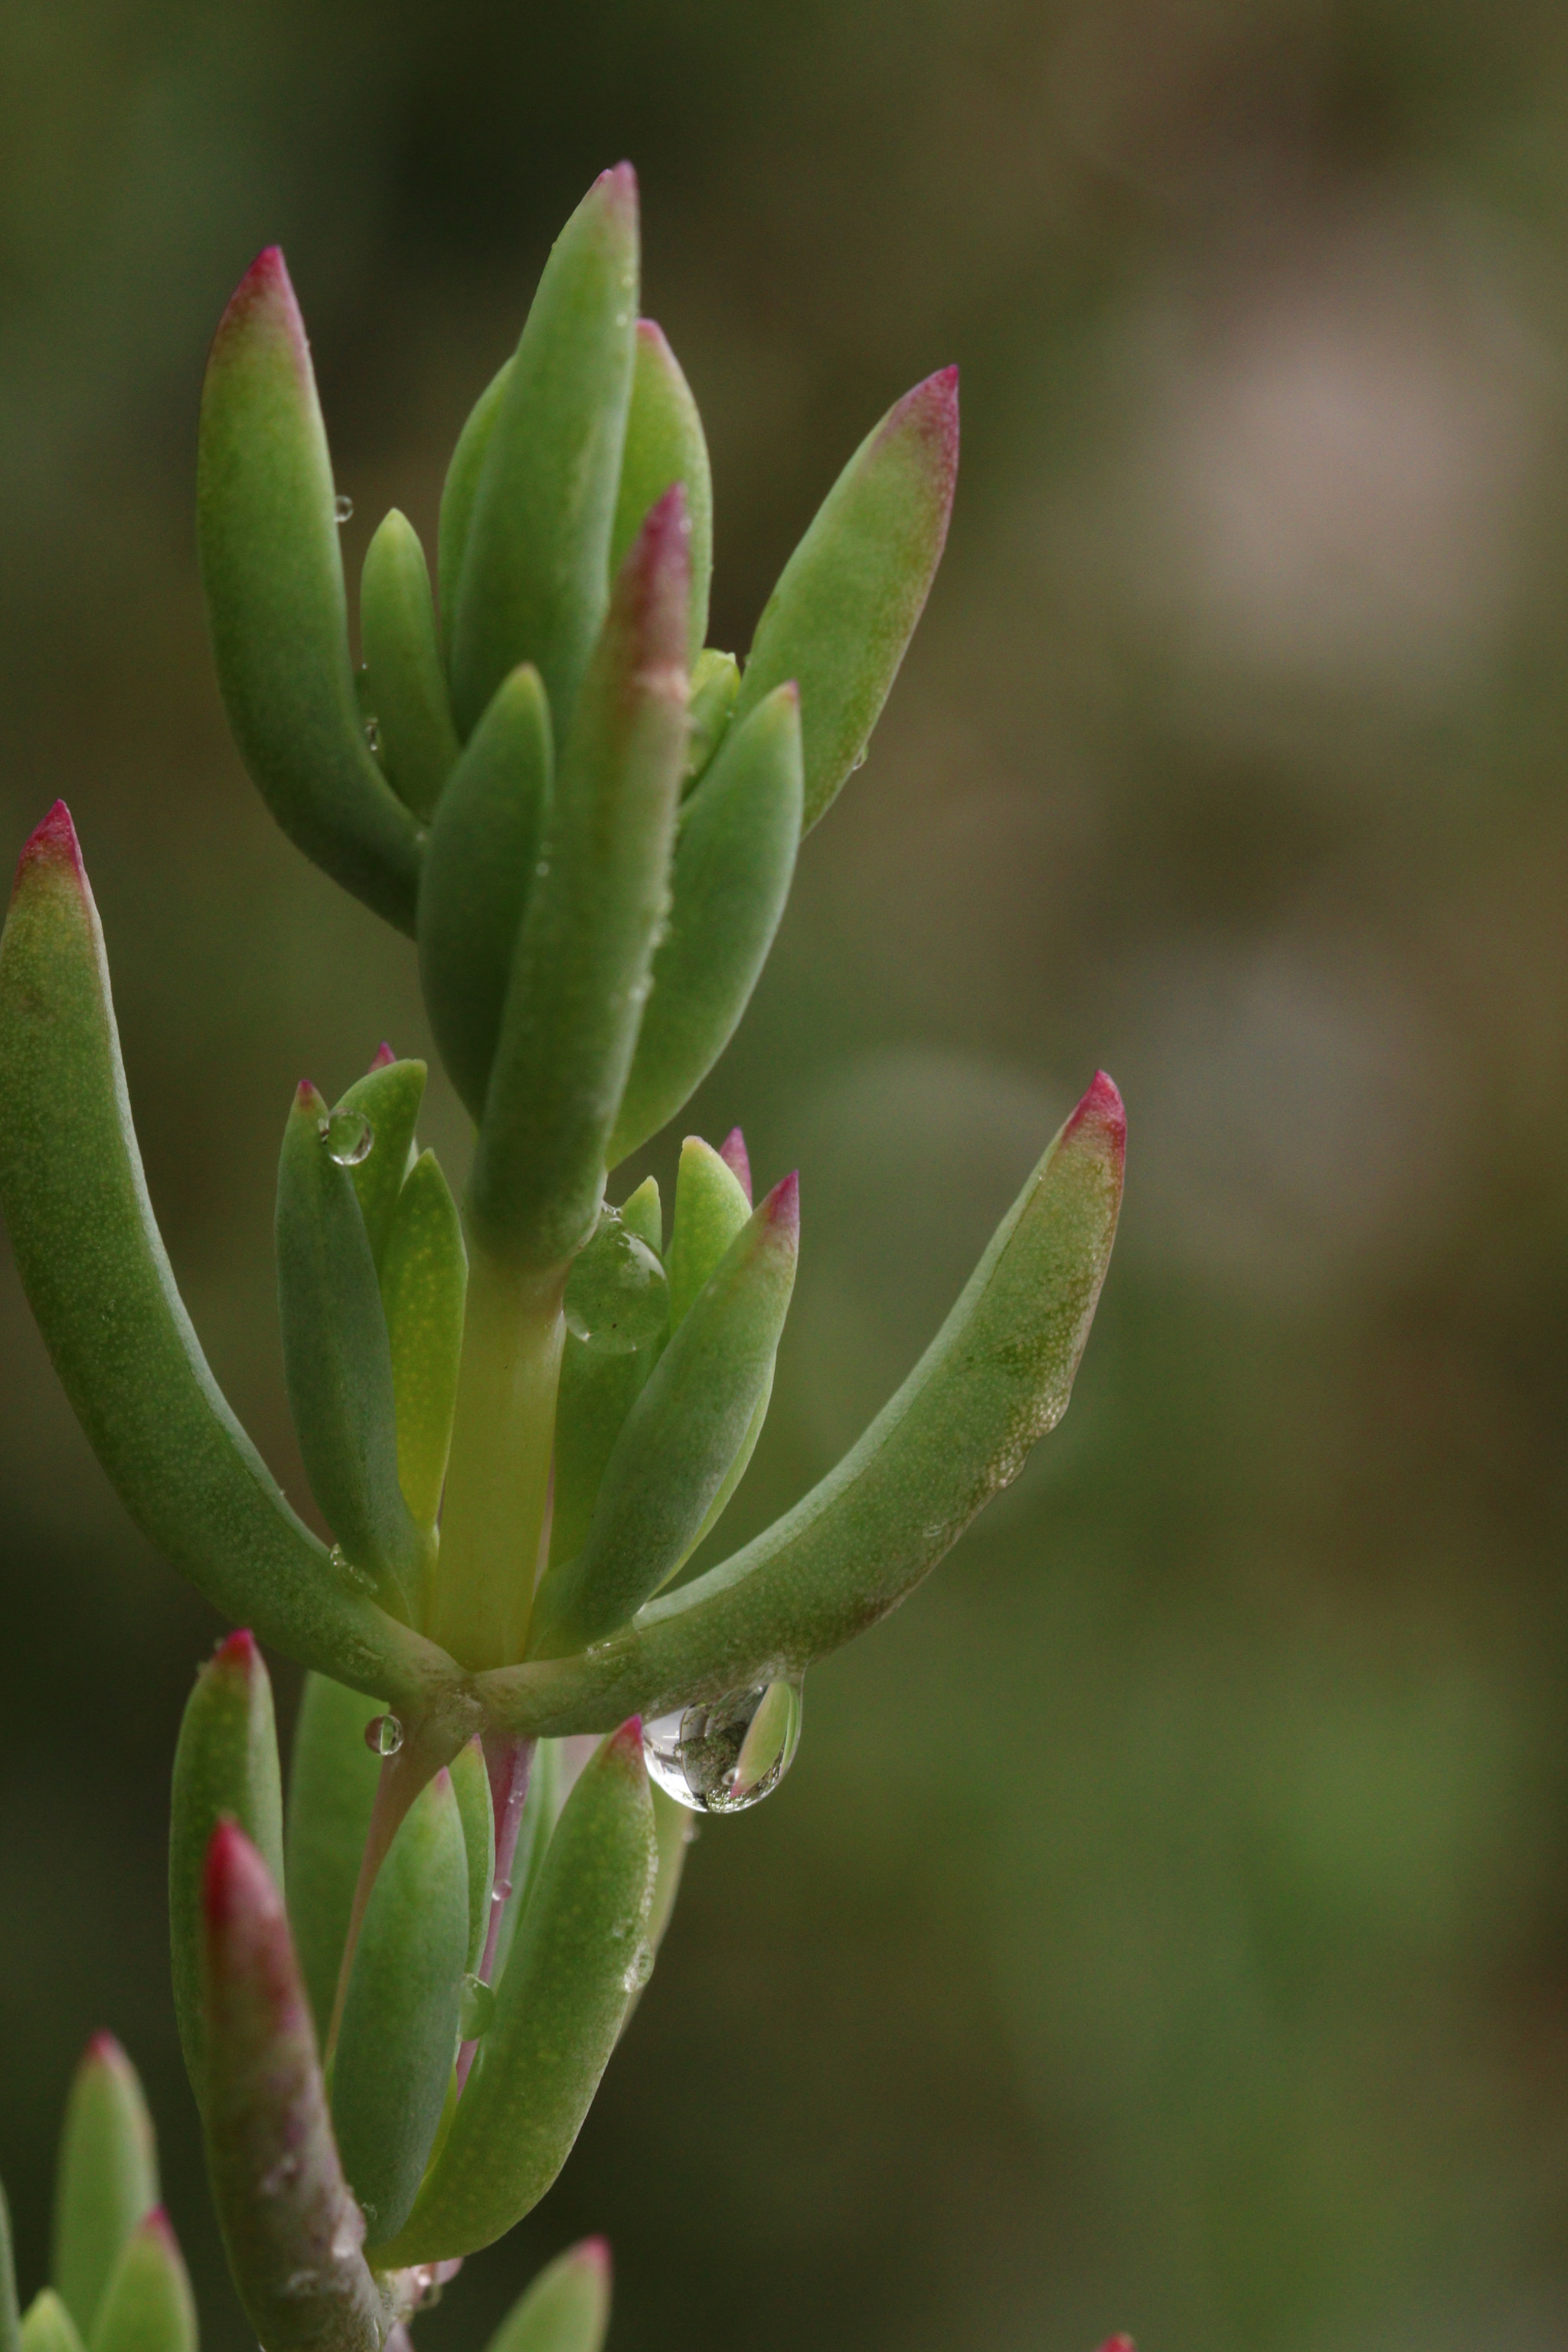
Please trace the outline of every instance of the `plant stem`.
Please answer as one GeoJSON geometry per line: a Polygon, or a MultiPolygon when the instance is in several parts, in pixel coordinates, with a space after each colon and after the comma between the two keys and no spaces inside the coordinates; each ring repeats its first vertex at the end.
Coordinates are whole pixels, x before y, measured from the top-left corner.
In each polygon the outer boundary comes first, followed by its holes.
{"type": "Polygon", "coordinates": [[[524,1653],[549,1488],[556,1395],[563,1337],[564,1268],[543,1273],[522,1269],[476,1246],[471,1257],[454,1433],[428,1624],[428,1635],[472,1672],[519,1661],[524,1653]]]}

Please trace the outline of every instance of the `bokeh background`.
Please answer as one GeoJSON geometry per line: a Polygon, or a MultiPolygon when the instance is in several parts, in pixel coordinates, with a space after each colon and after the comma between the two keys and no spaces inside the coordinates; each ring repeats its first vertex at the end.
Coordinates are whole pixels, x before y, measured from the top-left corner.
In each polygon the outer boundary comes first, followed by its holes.
{"type": "MultiPolygon", "coordinates": [[[[718,483],[717,643],[742,647],[775,572],[850,446],[910,380],[963,364],[966,454],[949,558],[868,766],[805,849],[792,912],[747,1025],[692,1115],[713,1136],[742,1118],[762,1178],[802,1166],[805,1254],[773,1421],[731,1528],[757,1526],[829,1465],[924,1344],[1029,1164],[1099,1063],[1122,1084],[1132,1128],[1123,1236],[1070,1416],[937,1576],[888,1627],[814,1673],[799,1764],[765,1809],[704,1832],[658,1976],[558,2189],[420,2326],[427,2352],[469,2352],[539,2259],[588,2228],[616,2244],[616,2352],[727,2342],[754,2352],[1079,2352],[1123,2326],[1150,2352],[1546,2352],[1568,2327],[1568,17],[1549,0],[7,0],[0,17],[0,835],[14,846],[58,793],[73,805],[103,913],[151,1185],[194,1316],[235,1402],[295,1495],[268,1262],[274,1150],[295,1079],[340,1089],[382,1038],[425,1046],[410,954],[275,834],[227,744],[204,644],[191,522],[195,413],[205,341],[227,291],[262,242],[284,241],[310,326],[356,561],[394,500],[428,534],[456,428],[514,337],[549,239],[595,172],[626,152],[643,174],[647,306],[672,335],[707,414],[718,483]]],[[[163,1801],[179,1706],[216,1623],[130,1529],[70,1421],[8,1270],[0,1295],[0,2149],[30,2288],[41,2275],[55,2120],[79,2046],[109,2024],[144,2070],[213,2352],[247,2352],[216,2248],[166,1992],[163,1801]]],[[[468,1147],[439,1086],[429,1130],[455,1170],[468,1147]]]]}

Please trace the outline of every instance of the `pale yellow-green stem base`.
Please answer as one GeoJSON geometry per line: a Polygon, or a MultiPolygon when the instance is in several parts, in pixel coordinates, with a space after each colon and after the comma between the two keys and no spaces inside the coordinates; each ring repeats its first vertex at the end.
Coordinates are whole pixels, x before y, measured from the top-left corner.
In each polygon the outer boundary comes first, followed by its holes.
{"type": "Polygon", "coordinates": [[[548,1498],[556,1396],[563,1341],[564,1267],[544,1275],[518,1268],[476,1247],[471,1255],[454,1433],[445,1493],[440,1544],[424,1631],[470,1672],[513,1664],[523,1656],[548,1498]]]}

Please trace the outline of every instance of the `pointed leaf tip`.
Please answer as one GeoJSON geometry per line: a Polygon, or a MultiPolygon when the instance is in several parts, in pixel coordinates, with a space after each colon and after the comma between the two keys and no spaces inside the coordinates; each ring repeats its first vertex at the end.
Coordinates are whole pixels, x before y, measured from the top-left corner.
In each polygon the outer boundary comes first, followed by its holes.
{"type": "Polygon", "coordinates": [[[231,1633],[216,1646],[213,1664],[226,1667],[237,1667],[247,1673],[254,1669],[258,1657],[258,1647],[254,1635],[248,1629],[241,1628],[231,1633]]]}
{"type": "Polygon", "coordinates": [[[369,1066],[371,1072],[388,1066],[395,1061],[396,1056],[389,1042],[384,1040],[380,1045],[369,1066]]]}
{"type": "Polygon", "coordinates": [[[29,868],[36,864],[68,865],[85,883],[85,875],[79,845],[69,811],[63,799],[58,799],[25,843],[17,863],[14,887],[19,889],[29,868]]]}
{"type": "Polygon", "coordinates": [[[730,1132],[719,1148],[719,1156],[735,1176],[745,1194],[748,1203],[752,1201],[752,1181],[748,1151],[742,1129],[737,1125],[730,1132]]]}
{"type": "Polygon", "coordinates": [[[90,2037],[83,2056],[97,2063],[122,2067],[129,2065],[126,2055],[116,2036],[107,2030],[100,2030],[90,2037]]]}
{"type": "Polygon", "coordinates": [[[799,1223],[799,1183],[798,1171],[794,1171],[783,1178],[773,1189],[763,1204],[763,1213],[774,1227],[797,1235],[799,1223]]]}
{"type": "Polygon", "coordinates": [[[228,339],[258,312],[270,312],[275,323],[282,328],[302,360],[308,354],[308,342],[302,319],[280,246],[271,245],[262,249],[235,288],[214,335],[212,353],[221,354],[228,339]]]}
{"type": "Polygon", "coordinates": [[[210,1926],[218,1927],[259,1906],[276,1903],[276,1893],[262,1856],[232,1818],[221,1818],[209,1841],[204,1874],[203,1897],[205,1916],[210,1926]]]}
{"type": "Polygon", "coordinates": [[[635,1755],[639,1764],[642,1760],[642,1717],[638,1714],[628,1717],[621,1724],[606,1743],[606,1753],[622,1750],[627,1756],[635,1755]]]}
{"type": "Polygon", "coordinates": [[[594,2236],[581,2242],[572,2250],[574,2256],[586,2265],[593,2267],[607,2277],[613,2273],[613,2255],[609,2241],[602,2236],[594,2236]]]}
{"type": "Polygon", "coordinates": [[[1068,1121],[1064,1132],[1064,1141],[1087,1126],[1101,1129],[1114,1156],[1119,1161],[1125,1156],[1126,1118],[1123,1101],[1113,1080],[1103,1071],[1099,1071],[1068,1121]]]}

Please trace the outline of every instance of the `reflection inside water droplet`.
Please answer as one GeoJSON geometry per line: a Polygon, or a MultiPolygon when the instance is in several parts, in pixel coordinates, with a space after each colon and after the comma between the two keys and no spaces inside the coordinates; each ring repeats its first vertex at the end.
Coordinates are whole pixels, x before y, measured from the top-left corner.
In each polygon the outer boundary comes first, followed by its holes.
{"type": "Polygon", "coordinates": [[[338,1165],[348,1168],[359,1165],[367,1158],[374,1143],[374,1130],[370,1121],[358,1110],[339,1108],[319,1123],[318,1130],[330,1156],[338,1165]]]}
{"type": "Polygon", "coordinates": [[[347,522],[353,516],[354,509],[353,498],[341,492],[334,497],[334,519],[340,527],[347,522]]]}
{"type": "Polygon", "coordinates": [[[459,2024],[460,2038],[465,2041],[477,2039],[484,2034],[492,2021],[496,2002],[495,1991],[476,1974],[470,1972],[463,1977],[459,2024]]]}
{"type": "Polygon", "coordinates": [[[384,1757],[395,1756],[404,1744],[404,1727],[395,1714],[386,1713],[373,1717],[366,1725],[364,1734],[365,1745],[374,1753],[384,1757]]]}
{"type": "Polygon", "coordinates": [[[671,1798],[694,1811],[727,1814],[747,1809],[773,1792],[790,1767],[798,1748],[803,1709],[802,1681],[783,1679],[731,1692],[647,1721],[643,1727],[644,1755],[650,1774],[671,1798]]]}

